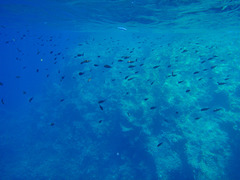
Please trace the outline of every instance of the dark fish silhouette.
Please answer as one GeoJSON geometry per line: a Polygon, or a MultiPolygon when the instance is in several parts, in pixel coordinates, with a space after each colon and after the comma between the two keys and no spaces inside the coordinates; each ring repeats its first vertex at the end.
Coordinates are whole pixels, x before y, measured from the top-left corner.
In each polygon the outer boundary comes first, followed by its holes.
{"type": "Polygon", "coordinates": [[[123,62],[123,60],[119,59],[118,62],[123,62]]]}
{"type": "Polygon", "coordinates": [[[84,53],[80,54],[77,54],[77,58],[78,57],[84,56],[84,53]]]}
{"type": "Polygon", "coordinates": [[[133,77],[131,78],[129,78],[128,81],[132,80],[133,79],[135,78],[133,77]]]}
{"type": "Polygon", "coordinates": [[[173,73],[174,72],[172,70],[172,77],[175,77],[177,75],[173,73]]]}
{"type": "Polygon", "coordinates": [[[200,72],[198,71],[197,71],[192,74],[198,74],[200,72]]]}
{"type": "Polygon", "coordinates": [[[33,98],[32,96],[29,100],[30,104],[32,102],[33,98]]]}
{"type": "Polygon", "coordinates": [[[213,57],[208,58],[208,60],[211,60],[215,58],[216,57],[218,56],[214,55],[213,57]]]}
{"type": "Polygon", "coordinates": [[[101,100],[97,102],[100,104],[106,102],[104,101],[106,100],[101,100]]]}
{"type": "Polygon", "coordinates": [[[105,68],[113,68],[109,65],[104,65],[105,68]]]}
{"type": "Polygon", "coordinates": [[[156,109],[156,106],[154,106],[150,108],[151,110],[156,109]]]}
{"type": "Polygon", "coordinates": [[[202,108],[201,111],[206,111],[210,109],[211,108],[202,108]]]}
{"type": "Polygon", "coordinates": [[[53,122],[49,125],[54,126],[55,124],[53,122]]]}
{"type": "Polygon", "coordinates": [[[218,82],[217,81],[218,85],[223,85],[227,83],[222,82],[218,82]]]}
{"type": "Polygon", "coordinates": [[[60,102],[63,102],[64,100],[65,99],[61,99],[60,102]]]}
{"type": "Polygon", "coordinates": [[[209,69],[203,69],[203,71],[207,71],[209,69]]]}
{"type": "Polygon", "coordinates": [[[187,91],[186,89],[186,93],[190,92],[189,88],[187,91]]]}
{"type": "Polygon", "coordinates": [[[89,60],[85,60],[80,63],[82,64],[92,62],[89,60]]]}
{"type": "Polygon", "coordinates": [[[3,84],[4,83],[0,82],[0,86],[3,86],[3,84]]]}
{"type": "Polygon", "coordinates": [[[150,98],[146,98],[144,100],[146,101],[150,98]]]}
{"type": "Polygon", "coordinates": [[[200,118],[200,117],[196,117],[195,120],[201,119],[200,118]]]}
{"type": "Polygon", "coordinates": [[[102,123],[102,120],[99,120],[99,123],[102,123]]]}
{"type": "Polygon", "coordinates": [[[127,59],[131,57],[129,56],[122,56],[123,59],[127,59]]]}
{"type": "Polygon", "coordinates": [[[158,66],[154,66],[153,69],[155,69],[159,67],[159,64],[158,66]]]}
{"type": "Polygon", "coordinates": [[[126,76],[125,79],[126,79],[130,76],[126,76]]]}
{"type": "Polygon", "coordinates": [[[183,79],[182,81],[178,81],[179,84],[183,82],[183,79]]]}
{"type": "Polygon", "coordinates": [[[218,109],[214,109],[213,112],[216,112],[222,110],[222,108],[216,108],[218,109]]]}
{"type": "Polygon", "coordinates": [[[164,142],[160,142],[157,146],[158,147],[160,147],[163,143],[164,142]]]}
{"type": "Polygon", "coordinates": [[[94,64],[95,67],[100,66],[98,64],[94,64]]]}
{"type": "Polygon", "coordinates": [[[99,104],[100,109],[103,110],[103,107],[99,104]]]}
{"type": "Polygon", "coordinates": [[[2,97],[1,102],[3,104],[5,104],[3,99],[2,97]]]}
{"type": "Polygon", "coordinates": [[[136,61],[127,61],[127,63],[134,63],[136,61]]]}
{"type": "Polygon", "coordinates": [[[84,72],[79,72],[79,74],[80,76],[84,74],[84,72]]]}
{"type": "Polygon", "coordinates": [[[154,81],[150,84],[153,85],[154,81]]]}
{"type": "Polygon", "coordinates": [[[132,68],[136,66],[133,65],[129,65],[131,66],[128,66],[128,68],[132,68]]]}
{"type": "Polygon", "coordinates": [[[213,65],[215,66],[211,66],[211,69],[213,69],[218,65],[213,65]]]}

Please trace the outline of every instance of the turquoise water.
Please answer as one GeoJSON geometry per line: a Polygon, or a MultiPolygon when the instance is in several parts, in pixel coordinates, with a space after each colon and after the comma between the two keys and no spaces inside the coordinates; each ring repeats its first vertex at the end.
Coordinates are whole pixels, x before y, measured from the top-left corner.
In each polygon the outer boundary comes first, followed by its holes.
{"type": "Polygon", "coordinates": [[[240,142],[240,72],[239,60],[240,56],[240,20],[240,1],[186,1],[136,0],[74,1],[54,0],[30,1],[11,0],[0,2],[0,136],[0,180],[37,179],[110,180],[114,179],[121,180],[234,180],[240,179],[240,142]]]}

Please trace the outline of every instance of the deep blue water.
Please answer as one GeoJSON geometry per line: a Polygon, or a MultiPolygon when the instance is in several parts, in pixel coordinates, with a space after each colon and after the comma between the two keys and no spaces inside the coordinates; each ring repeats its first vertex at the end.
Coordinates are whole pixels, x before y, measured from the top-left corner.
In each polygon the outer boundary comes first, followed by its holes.
{"type": "Polygon", "coordinates": [[[0,2],[0,146],[0,179],[7,180],[24,179],[35,179],[128,180],[236,180],[240,179],[240,142],[240,68],[239,63],[240,31],[240,0],[230,1],[137,0],[73,1],[57,0],[10,0],[0,2]]]}

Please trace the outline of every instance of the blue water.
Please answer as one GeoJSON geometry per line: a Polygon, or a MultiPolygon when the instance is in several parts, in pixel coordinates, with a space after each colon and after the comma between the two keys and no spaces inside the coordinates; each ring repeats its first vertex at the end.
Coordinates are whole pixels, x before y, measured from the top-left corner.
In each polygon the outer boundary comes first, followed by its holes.
{"type": "Polygon", "coordinates": [[[239,63],[240,31],[240,0],[224,1],[134,0],[76,1],[66,0],[10,0],[0,2],[0,146],[0,179],[7,180],[37,179],[106,180],[234,180],[240,179],[240,142],[240,68],[239,63]]]}

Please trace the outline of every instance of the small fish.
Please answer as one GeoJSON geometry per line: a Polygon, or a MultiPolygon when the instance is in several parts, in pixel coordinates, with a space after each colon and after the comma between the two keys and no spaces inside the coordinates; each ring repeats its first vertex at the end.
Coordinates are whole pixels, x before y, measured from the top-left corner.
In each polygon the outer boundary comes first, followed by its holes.
{"type": "Polygon", "coordinates": [[[79,74],[80,76],[84,74],[84,72],[79,72],[79,74]]]}
{"type": "Polygon", "coordinates": [[[123,60],[119,59],[118,62],[123,62],[123,60]]]}
{"type": "Polygon", "coordinates": [[[80,63],[82,64],[92,62],[89,60],[85,60],[80,63]]]}
{"type": "Polygon", "coordinates": [[[155,69],[159,67],[159,64],[158,66],[154,66],[153,69],[155,69]]]}
{"type": "Polygon", "coordinates": [[[105,68],[113,68],[109,65],[104,65],[105,68]]]}
{"type": "Polygon", "coordinates": [[[186,93],[190,92],[189,88],[187,91],[186,89],[186,93]]]}
{"type": "Polygon", "coordinates": [[[128,68],[132,68],[136,66],[133,65],[129,65],[131,66],[128,66],[128,68]]]}
{"type": "Polygon", "coordinates": [[[222,110],[222,108],[216,108],[218,109],[214,109],[213,112],[216,112],[222,110]]]}
{"type": "Polygon", "coordinates": [[[207,61],[203,60],[205,61],[201,61],[201,64],[205,63],[207,61]]]}
{"type": "Polygon", "coordinates": [[[32,102],[33,98],[32,96],[29,100],[30,104],[32,102]]]}
{"type": "Polygon", "coordinates": [[[127,59],[131,57],[129,56],[122,56],[123,59],[127,59]]]}
{"type": "Polygon", "coordinates": [[[100,66],[98,64],[94,64],[95,67],[100,66]]]}
{"type": "Polygon", "coordinates": [[[128,81],[132,80],[133,79],[135,78],[133,77],[131,78],[129,78],[128,81]]]}
{"type": "Polygon", "coordinates": [[[84,53],[80,54],[77,54],[77,58],[78,57],[84,56],[84,53]]]}
{"type": "Polygon", "coordinates": [[[222,82],[218,82],[217,81],[218,85],[223,85],[227,83],[222,82]]]}
{"type": "Polygon", "coordinates": [[[210,109],[211,108],[202,108],[201,111],[206,111],[210,109]]]}
{"type": "Polygon", "coordinates": [[[127,28],[123,27],[117,27],[118,29],[123,31],[127,31],[127,28]]]}
{"type": "Polygon", "coordinates": [[[1,102],[3,104],[5,104],[3,99],[2,97],[1,102]]]}
{"type": "Polygon", "coordinates": [[[158,147],[160,147],[163,143],[164,142],[160,142],[157,146],[158,147]]]}
{"type": "Polygon", "coordinates": [[[53,122],[49,125],[54,126],[55,124],[53,122]]]}
{"type": "Polygon", "coordinates": [[[102,120],[97,121],[100,123],[102,123],[102,120]]]}
{"type": "Polygon", "coordinates": [[[177,75],[173,73],[174,72],[172,70],[172,77],[175,77],[177,75]]]}
{"type": "Polygon", "coordinates": [[[184,53],[188,51],[189,50],[183,50],[182,53],[184,53]]]}
{"type": "Polygon", "coordinates": [[[154,106],[150,108],[151,110],[156,109],[156,106],[154,106]]]}
{"type": "Polygon", "coordinates": [[[61,99],[60,102],[63,102],[64,100],[65,99],[61,99]]]}
{"type": "Polygon", "coordinates": [[[17,80],[18,79],[22,76],[16,76],[17,80]]]}
{"type": "Polygon", "coordinates": [[[197,71],[192,74],[198,74],[200,72],[198,71],[197,71]]]}
{"type": "Polygon", "coordinates": [[[100,109],[103,110],[103,107],[99,104],[100,109]]]}
{"type": "Polygon", "coordinates": [[[0,82],[0,86],[3,86],[3,84],[4,83],[0,82]]]}
{"type": "Polygon", "coordinates": [[[215,66],[211,66],[210,68],[213,69],[218,65],[213,65],[215,66]]]}
{"type": "Polygon", "coordinates": [[[154,81],[150,84],[153,85],[154,81]]]}
{"type": "Polygon", "coordinates": [[[130,76],[126,76],[125,79],[126,79],[130,76]]]}
{"type": "Polygon", "coordinates": [[[107,100],[101,100],[97,102],[100,104],[103,103],[107,100]]]}
{"type": "Polygon", "coordinates": [[[136,61],[127,61],[127,63],[134,63],[136,61]]]}
{"type": "Polygon", "coordinates": [[[203,71],[207,71],[209,69],[203,69],[203,71]]]}
{"type": "Polygon", "coordinates": [[[200,118],[200,117],[196,117],[195,120],[201,119],[200,118]]]}
{"type": "Polygon", "coordinates": [[[179,84],[185,81],[182,80],[177,82],[179,83],[179,84]]]}
{"type": "Polygon", "coordinates": [[[146,98],[144,100],[146,101],[150,98],[146,98]]]}

